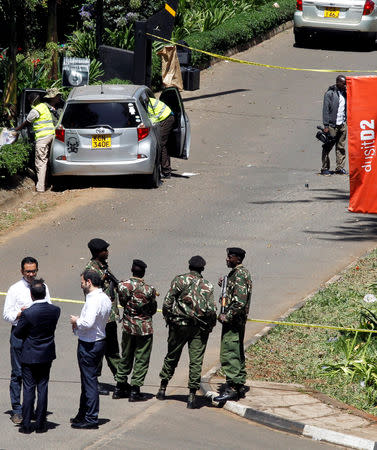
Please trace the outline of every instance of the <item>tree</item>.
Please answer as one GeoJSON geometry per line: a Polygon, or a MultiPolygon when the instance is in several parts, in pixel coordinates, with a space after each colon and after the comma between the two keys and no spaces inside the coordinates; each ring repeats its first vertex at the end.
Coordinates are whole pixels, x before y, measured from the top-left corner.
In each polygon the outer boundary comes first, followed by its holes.
{"type": "Polygon", "coordinates": [[[48,0],[47,6],[48,12],[47,38],[47,47],[51,43],[55,44],[55,48],[51,45],[52,59],[52,64],[50,74],[51,78],[56,80],[58,77],[58,53],[56,47],[58,42],[57,21],[57,5],[61,3],[61,0],[48,0]]]}

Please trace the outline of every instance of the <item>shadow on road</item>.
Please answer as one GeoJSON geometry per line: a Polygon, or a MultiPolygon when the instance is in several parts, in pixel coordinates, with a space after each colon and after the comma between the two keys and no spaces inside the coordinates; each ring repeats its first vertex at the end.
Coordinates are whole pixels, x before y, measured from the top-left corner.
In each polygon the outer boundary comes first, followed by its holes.
{"type": "MultiPolygon", "coordinates": [[[[199,395],[197,396],[196,397],[196,405],[197,405],[195,409],[200,409],[204,407],[208,407],[212,408],[215,407],[212,403],[210,398],[207,398],[203,396],[199,395]]],[[[187,395],[167,395],[165,400],[175,400],[186,404],[187,402],[187,395]]]]}
{"type": "Polygon", "coordinates": [[[226,91],[218,92],[211,94],[201,95],[201,96],[185,98],[183,99],[184,103],[191,101],[193,101],[203,99],[228,95],[240,92],[250,91],[250,89],[233,89],[235,90],[230,90],[226,91]]]}
{"type": "Polygon", "coordinates": [[[269,200],[249,202],[247,203],[257,205],[276,204],[288,204],[307,203],[324,202],[345,201],[349,201],[349,195],[348,191],[339,189],[308,189],[307,193],[308,192],[323,192],[325,195],[320,195],[314,196],[310,199],[305,199],[283,200],[269,200]]]}
{"type": "MultiPolygon", "coordinates": [[[[318,34],[314,32],[313,34],[309,36],[304,45],[294,45],[295,47],[308,48],[316,50],[325,50],[345,52],[351,51],[364,53],[365,52],[372,52],[376,50],[376,46],[371,47],[365,39],[355,33],[324,33],[318,34]]],[[[347,66],[338,68],[341,69],[347,69],[347,66]]]]}
{"type": "MultiPolygon", "coordinates": [[[[146,177],[138,175],[129,175],[125,176],[111,176],[89,177],[61,177],[65,179],[56,181],[52,188],[52,192],[61,192],[70,189],[87,189],[92,187],[95,188],[103,188],[132,189],[132,190],[139,189],[143,189],[148,190],[153,189],[148,185],[148,181],[146,177]]],[[[182,178],[191,178],[177,174],[172,174],[172,176],[182,178]]],[[[161,187],[163,183],[170,180],[161,180],[161,187]]]]}
{"type": "Polygon", "coordinates": [[[319,240],[338,241],[359,241],[359,242],[372,240],[377,238],[377,216],[366,215],[368,216],[362,216],[358,214],[353,216],[346,220],[345,224],[334,228],[333,230],[324,231],[308,230],[304,230],[304,233],[315,235],[319,240]]]}

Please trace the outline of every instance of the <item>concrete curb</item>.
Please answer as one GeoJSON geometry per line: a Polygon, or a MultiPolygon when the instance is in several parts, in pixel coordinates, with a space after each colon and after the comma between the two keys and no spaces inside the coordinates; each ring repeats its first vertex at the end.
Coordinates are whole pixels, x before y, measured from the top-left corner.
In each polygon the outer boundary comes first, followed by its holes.
{"type": "MultiPolygon", "coordinates": [[[[229,401],[222,407],[226,410],[246,419],[277,430],[293,434],[310,438],[314,440],[323,441],[334,444],[345,446],[351,448],[363,450],[377,450],[377,442],[367,439],[314,426],[284,418],[248,407],[239,402],[229,401]]],[[[205,396],[212,399],[219,394],[211,390],[210,381],[218,367],[212,369],[202,378],[201,389],[205,396]]]]}
{"type": "MultiPolygon", "coordinates": [[[[311,438],[315,440],[325,441],[331,443],[361,450],[377,450],[377,442],[367,439],[301,423],[248,407],[238,402],[229,401],[222,407],[226,410],[247,419],[278,430],[311,438]]],[[[319,291],[338,280],[347,270],[356,265],[358,260],[365,258],[374,249],[371,249],[362,256],[349,264],[340,272],[333,276],[320,287],[308,295],[301,301],[289,308],[287,312],[277,319],[281,321],[300,308],[319,291]]],[[[219,394],[211,390],[210,380],[220,368],[221,364],[217,364],[202,377],[200,388],[205,396],[212,399],[219,394]]],[[[245,349],[255,343],[261,338],[269,333],[277,324],[271,324],[266,326],[259,332],[245,342],[245,349]]]]}

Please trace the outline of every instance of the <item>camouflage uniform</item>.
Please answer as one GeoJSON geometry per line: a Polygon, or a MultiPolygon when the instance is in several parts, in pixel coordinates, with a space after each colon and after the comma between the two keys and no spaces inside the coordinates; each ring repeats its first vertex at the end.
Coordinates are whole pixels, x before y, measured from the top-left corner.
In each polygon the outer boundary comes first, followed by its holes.
{"type": "Polygon", "coordinates": [[[148,370],[153,340],[153,331],[152,316],[157,312],[156,292],[154,288],[146,284],[143,279],[134,276],[125,282],[118,283],[120,304],[124,307],[123,320],[122,347],[122,357],[119,362],[115,379],[117,383],[126,384],[128,375],[133,371],[131,382],[131,386],[142,386],[148,370]]]}
{"type": "Polygon", "coordinates": [[[172,282],[163,304],[163,315],[169,326],[168,349],[161,371],[159,375],[162,381],[167,383],[172,377],[180,358],[183,347],[188,343],[189,359],[189,379],[188,388],[193,389],[199,389],[203,359],[209,334],[216,322],[216,307],[213,292],[213,285],[202,277],[200,273],[195,271],[191,271],[186,274],[176,276],[172,282]]]}
{"type": "MultiPolygon", "coordinates": [[[[120,359],[118,338],[117,333],[117,326],[116,322],[119,317],[118,300],[118,296],[113,284],[106,277],[106,271],[108,268],[108,264],[92,259],[86,264],[85,270],[92,270],[98,273],[103,281],[102,290],[108,295],[112,302],[112,306],[106,329],[106,344],[105,357],[108,365],[114,376],[117,371],[117,367],[120,359]]],[[[97,377],[101,375],[102,367],[102,359],[98,369],[97,377]]]]}
{"type": "Polygon", "coordinates": [[[226,376],[226,380],[228,385],[233,387],[244,384],[246,380],[245,358],[244,351],[244,340],[245,326],[249,310],[252,290],[252,282],[250,273],[241,263],[231,270],[228,276],[227,289],[227,303],[225,313],[225,320],[222,327],[220,358],[222,369],[226,376]]]}

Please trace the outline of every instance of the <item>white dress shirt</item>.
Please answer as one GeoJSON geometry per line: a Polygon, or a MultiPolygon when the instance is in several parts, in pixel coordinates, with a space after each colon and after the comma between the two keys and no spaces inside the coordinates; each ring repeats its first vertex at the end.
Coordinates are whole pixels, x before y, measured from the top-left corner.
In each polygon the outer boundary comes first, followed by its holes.
{"type": "Polygon", "coordinates": [[[345,99],[342,93],[339,90],[339,105],[337,113],[336,125],[341,125],[344,123],[345,119],[345,99]]]}
{"type": "MultiPolygon", "coordinates": [[[[8,291],[6,296],[3,313],[3,318],[14,326],[16,326],[18,322],[17,316],[21,309],[30,307],[33,303],[30,292],[30,285],[23,277],[21,280],[11,286],[8,291]]],[[[49,303],[51,303],[49,291],[48,287],[45,283],[46,291],[46,296],[45,300],[49,303]]]]}
{"type": "Polygon", "coordinates": [[[112,303],[108,296],[103,292],[101,288],[98,288],[86,295],[86,300],[80,316],[76,322],[77,326],[76,334],[80,340],[87,342],[93,342],[102,340],[106,337],[105,328],[110,314],[112,303]]]}

